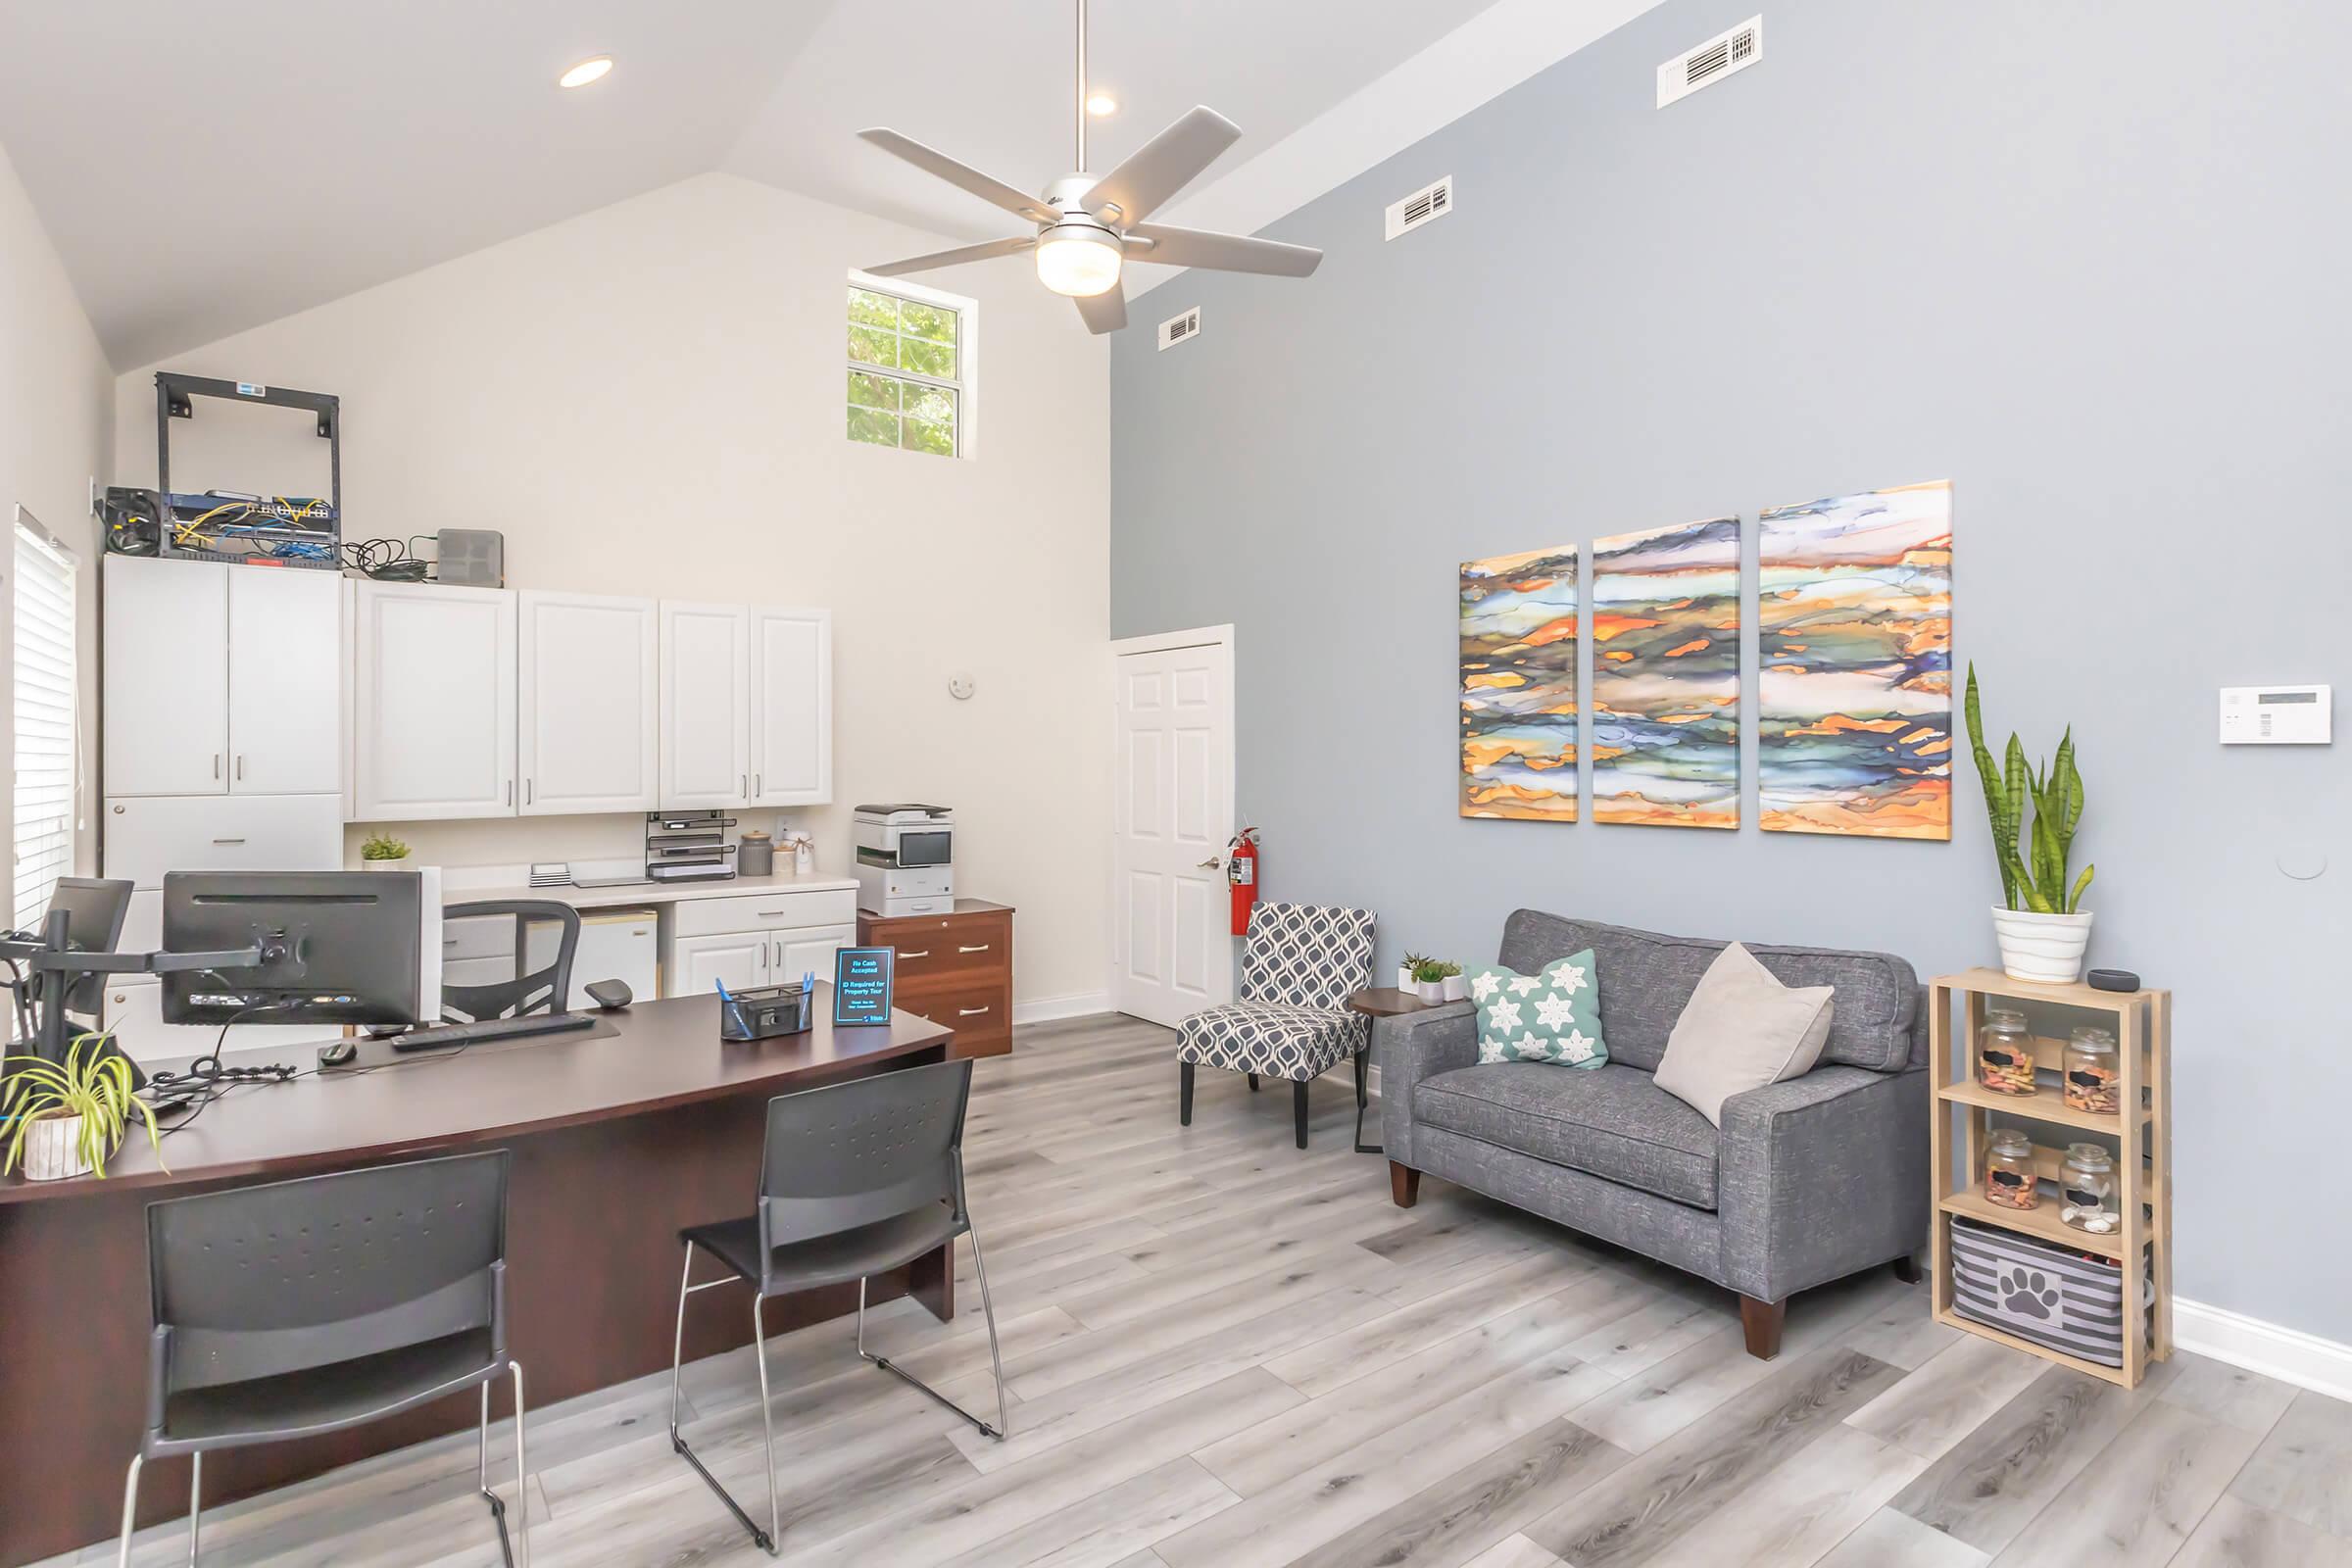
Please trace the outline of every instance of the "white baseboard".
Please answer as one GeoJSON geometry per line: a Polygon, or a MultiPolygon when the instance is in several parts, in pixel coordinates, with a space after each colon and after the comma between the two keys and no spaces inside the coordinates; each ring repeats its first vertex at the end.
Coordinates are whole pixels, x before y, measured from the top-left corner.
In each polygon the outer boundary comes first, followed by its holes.
{"type": "Polygon", "coordinates": [[[2215,1306],[2176,1298],[2174,1303],[2175,1344],[2177,1348],[2337,1398],[2352,1399],[2352,1347],[2215,1306]]]}
{"type": "Polygon", "coordinates": [[[1014,1002],[1011,1020],[1015,1026],[1085,1016],[1112,1010],[1110,997],[1107,990],[1014,1002]]]}

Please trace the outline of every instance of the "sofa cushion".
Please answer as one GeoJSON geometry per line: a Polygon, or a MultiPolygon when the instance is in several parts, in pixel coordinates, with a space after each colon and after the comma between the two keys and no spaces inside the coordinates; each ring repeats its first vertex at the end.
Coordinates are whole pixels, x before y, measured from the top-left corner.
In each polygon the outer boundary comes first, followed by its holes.
{"type": "MultiPolygon", "coordinates": [[[[1553,959],[1591,948],[1596,956],[1603,1030],[1613,1060],[1652,1072],[1662,1058],[1672,1030],[1698,982],[1728,942],[1670,936],[1520,908],[1507,919],[1498,961],[1525,974],[1538,971],[1553,959]]],[[[1900,1071],[1910,1059],[1921,1002],[1916,971],[1894,955],[1750,944],[1747,949],[1775,977],[1790,987],[1829,985],[1835,988],[1835,1016],[1821,1060],[1883,1071],[1900,1071]]]]}
{"type": "Polygon", "coordinates": [[[1491,1063],[1531,1059],[1593,1070],[1608,1060],[1599,1015],[1592,953],[1586,952],[1550,963],[1538,975],[1523,975],[1495,965],[1477,970],[1470,978],[1471,999],[1478,1004],[1479,1061],[1491,1063]]]}
{"type": "Polygon", "coordinates": [[[1693,1108],[1658,1088],[1648,1072],[1610,1063],[1589,1072],[1560,1072],[1542,1062],[1505,1062],[1471,1066],[1435,1074],[1414,1087],[1411,1110],[1421,1122],[1554,1164],[1579,1170],[1690,1205],[1713,1211],[1717,1203],[1718,1139],[1716,1129],[1693,1108]]]}
{"type": "Polygon", "coordinates": [[[1654,1079],[1660,1088],[1692,1105],[1712,1124],[1721,1127],[1721,1106],[1731,1096],[1808,1073],[1817,1062],[1835,1018],[1832,987],[1786,987],[1736,941],[1715,958],[1677,1022],[1654,1079]]]}

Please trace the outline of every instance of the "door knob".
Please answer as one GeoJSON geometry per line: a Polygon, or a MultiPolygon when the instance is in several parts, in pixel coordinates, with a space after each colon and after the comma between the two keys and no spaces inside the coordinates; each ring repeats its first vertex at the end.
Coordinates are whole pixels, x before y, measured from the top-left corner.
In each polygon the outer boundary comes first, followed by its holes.
{"type": "Polygon", "coordinates": [[[1200,868],[1215,869],[1221,866],[1221,859],[1215,856],[1199,862],[1200,868]]]}

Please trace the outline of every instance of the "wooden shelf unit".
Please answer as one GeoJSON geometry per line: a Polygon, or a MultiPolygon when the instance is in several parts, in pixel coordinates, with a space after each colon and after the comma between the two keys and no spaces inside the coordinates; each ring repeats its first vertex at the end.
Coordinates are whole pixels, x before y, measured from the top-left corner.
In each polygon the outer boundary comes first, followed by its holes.
{"type": "MultiPolygon", "coordinates": [[[[1935,1320],[2130,1388],[2139,1384],[2149,1360],[2169,1359],[2172,1349],[2171,992],[2164,990],[2109,992],[2079,984],[2062,986],[2013,980],[1997,969],[1976,968],[1930,982],[1933,1099],[1931,1141],[1933,1199],[1932,1296],[1935,1320]],[[2122,1263],[2125,1324],[2134,1327],[2150,1305],[2136,1259],[2152,1249],[2153,1323],[2147,1337],[2128,1331],[2122,1367],[2109,1367],[2042,1347],[1960,1315],[1954,1306],[1949,1221],[1956,1216],[2122,1263]],[[2111,1019],[2118,1044],[2121,1104],[2134,1112],[2092,1113],[2069,1108],[2055,1083],[2031,1096],[2006,1096],[1984,1088],[1976,1075],[1976,1042],[1990,1000],[2101,1013],[2111,1019]],[[1982,1187],[1990,1117],[1995,1114],[2072,1133],[2102,1134],[2119,1142],[2116,1165],[2122,1225],[2114,1235],[2092,1235],[2065,1225],[2053,1200],[2031,1211],[2007,1209],[1983,1199],[1982,1187]],[[1954,1181],[1952,1128],[1957,1108],[1966,1172],[1954,1181]],[[1958,1029],[1954,1025],[1955,1002],[1962,1004],[1958,1029]]],[[[2036,1135],[2036,1168],[2044,1180],[2054,1180],[2067,1137],[2052,1138],[2036,1135]]],[[[2065,1042],[2040,1035],[2034,1042],[2037,1069],[2057,1073],[2065,1042]]]]}

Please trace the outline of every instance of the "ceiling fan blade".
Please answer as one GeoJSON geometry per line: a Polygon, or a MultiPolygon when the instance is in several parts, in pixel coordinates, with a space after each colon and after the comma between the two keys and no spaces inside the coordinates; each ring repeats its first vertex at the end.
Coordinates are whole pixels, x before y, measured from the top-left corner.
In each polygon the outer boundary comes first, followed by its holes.
{"type": "Polygon", "coordinates": [[[1004,210],[1037,223],[1056,221],[1062,215],[1037,197],[1029,195],[917,141],[886,128],[869,128],[858,133],[864,140],[1004,210]]]}
{"type": "Polygon", "coordinates": [[[1033,249],[1037,243],[1036,236],[1011,237],[912,258],[866,270],[871,276],[890,277],[1016,254],[1033,249]]]}
{"type": "Polygon", "coordinates": [[[1250,237],[1165,225],[1134,224],[1126,229],[1128,259],[1153,264],[1288,276],[1307,276],[1316,270],[1324,254],[1317,249],[1250,237]],[[1148,240],[1148,247],[1134,243],[1148,240]]]}
{"type": "Polygon", "coordinates": [[[1241,137],[1239,128],[1214,111],[1202,106],[1192,109],[1098,181],[1082,201],[1086,209],[1102,218],[1111,206],[1117,209],[1110,220],[1125,226],[1141,220],[1176,194],[1241,137]]]}
{"type": "Polygon", "coordinates": [[[1112,288],[1099,295],[1076,298],[1075,303],[1090,332],[1100,335],[1122,329],[1128,321],[1122,286],[1114,284],[1112,288]]]}

